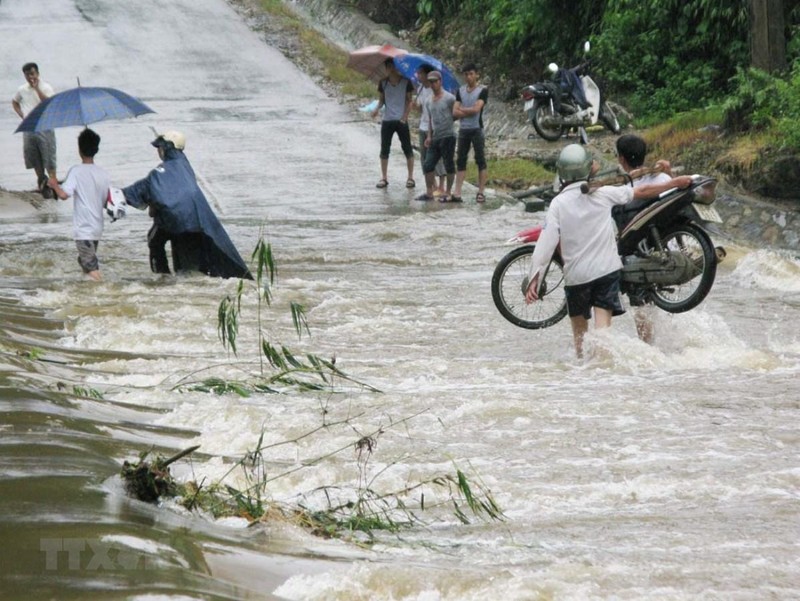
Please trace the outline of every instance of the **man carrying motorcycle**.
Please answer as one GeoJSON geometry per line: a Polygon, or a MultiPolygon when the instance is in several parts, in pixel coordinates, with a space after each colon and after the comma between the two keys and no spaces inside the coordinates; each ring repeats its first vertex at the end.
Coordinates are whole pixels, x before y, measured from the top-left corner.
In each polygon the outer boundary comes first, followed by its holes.
{"type": "Polygon", "coordinates": [[[530,304],[539,298],[539,284],[556,248],[560,244],[564,267],[565,292],[577,358],[583,358],[583,341],[593,310],[595,329],[610,327],[613,316],[625,313],[620,298],[620,273],[622,262],[618,253],[613,221],[610,210],[613,206],[625,204],[635,199],[650,198],[672,188],[687,188],[691,183],[691,177],[686,176],[670,179],[668,183],[643,185],[636,188],[629,186],[604,186],[588,193],[581,192],[581,184],[597,171],[597,165],[588,151],[580,144],[571,144],[562,149],[556,165],[559,178],[562,183],[561,192],[552,200],[545,218],[544,228],[532,256],[529,283],[526,293],[526,303],[530,304]]]}
{"type": "MultiPolygon", "coordinates": [[[[642,167],[647,151],[647,145],[644,139],[634,134],[625,134],[616,140],[616,150],[620,166],[626,174],[642,167]]],[[[652,308],[652,303],[641,293],[628,292],[630,303],[633,308],[633,313],[637,334],[641,340],[649,344],[653,344],[655,335],[653,323],[648,314],[648,305],[652,308]]],[[[666,161],[657,161],[656,166],[662,166],[662,171],[643,176],[632,181],[634,188],[644,185],[655,183],[662,183],[670,181],[672,176],[668,174],[670,164],[666,161]]]]}

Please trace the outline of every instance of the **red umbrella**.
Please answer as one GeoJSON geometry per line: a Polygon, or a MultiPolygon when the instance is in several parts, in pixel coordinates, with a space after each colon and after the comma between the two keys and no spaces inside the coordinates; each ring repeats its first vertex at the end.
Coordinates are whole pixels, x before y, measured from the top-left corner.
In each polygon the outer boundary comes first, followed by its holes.
{"type": "Polygon", "coordinates": [[[365,75],[374,81],[379,81],[387,76],[384,63],[387,58],[394,58],[408,53],[406,50],[395,47],[389,44],[385,44],[381,46],[376,45],[372,46],[367,46],[351,52],[346,66],[359,72],[365,75]]]}

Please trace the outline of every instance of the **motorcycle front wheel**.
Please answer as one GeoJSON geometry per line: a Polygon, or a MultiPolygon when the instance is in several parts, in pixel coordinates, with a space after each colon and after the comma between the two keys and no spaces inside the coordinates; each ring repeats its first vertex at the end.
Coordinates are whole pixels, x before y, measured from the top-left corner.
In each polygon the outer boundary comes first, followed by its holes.
{"type": "Polygon", "coordinates": [[[559,125],[554,125],[546,124],[547,120],[554,121],[559,119],[559,115],[555,113],[550,103],[537,103],[533,109],[532,124],[537,133],[544,139],[548,141],[558,141],[566,131],[566,128],[559,125]]]}
{"type": "Polygon", "coordinates": [[[551,326],[562,320],[567,315],[567,309],[564,285],[563,262],[558,254],[554,255],[545,273],[543,285],[540,289],[540,299],[528,305],[525,301],[531,258],[536,245],[528,245],[513,249],[499,261],[494,271],[491,283],[492,297],[499,312],[508,321],[517,326],[528,329],[539,329],[551,326]]]}
{"type": "Polygon", "coordinates": [[[692,309],[702,302],[710,291],[714,282],[717,268],[717,259],[715,250],[712,242],[704,230],[694,224],[689,223],[673,226],[661,234],[663,249],[670,251],[679,251],[691,260],[701,272],[688,282],[671,286],[658,286],[652,293],[653,303],[663,310],[672,313],[681,313],[692,309]]]}
{"type": "Polygon", "coordinates": [[[615,113],[606,102],[602,102],[599,118],[600,120],[613,134],[619,134],[621,130],[619,121],[615,113]]]}

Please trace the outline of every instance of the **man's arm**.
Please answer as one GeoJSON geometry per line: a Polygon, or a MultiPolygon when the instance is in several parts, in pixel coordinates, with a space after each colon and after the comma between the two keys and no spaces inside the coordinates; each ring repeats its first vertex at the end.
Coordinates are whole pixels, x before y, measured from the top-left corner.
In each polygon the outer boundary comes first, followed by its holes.
{"type": "Polygon", "coordinates": [[[378,85],[379,99],[378,103],[371,115],[374,119],[379,114],[381,109],[385,104],[385,95],[383,85],[383,81],[378,85]]]}
{"type": "MultiPolygon", "coordinates": [[[[56,177],[49,177],[47,184],[54,192],[59,199],[65,200],[71,196],[71,193],[66,192],[61,186],[58,181],[56,177]]],[[[68,179],[63,184],[68,186],[72,183],[68,175],[68,179]]]]}
{"type": "Polygon", "coordinates": [[[401,122],[405,123],[408,121],[408,117],[410,113],[413,102],[413,96],[411,91],[407,89],[406,96],[405,109],[402,117],[401,122]]]}
{"type": "Polygon", "coordinates": [[[152,197],[150,189],[150,180],[149,176],[134,183],[129,186],[122,189],[123,194],[127,204],[141,210],[145,209],[152,201],[152,197]]]}
{"type": "Polygon", "coordinates": [[[15,99],[12,99],[11,103],[14,110],[18,115],[21,119],[25,117],[24,116],[22,112],[20,103],[15,99]]]}
{"type": "Polygon", "coordinates": [[[675,188],[687,188],[692,182],[692,176],[679,176],[661,184],[647,184],[633,188],[633,199],[641,199],[652,198],[668,190],[675,188]]]}
{"type": "Polygon", "coordinates": [[[545,225],[538,240],[531,259],[531,264],[529,272],[529,283],[526,292],[526,302],[529,303],[538,299],[539,284],[543,273],[552,258],[554,252],[560,240],[560,227],[557,212],[549,209],[545,221],[545,225]]]}

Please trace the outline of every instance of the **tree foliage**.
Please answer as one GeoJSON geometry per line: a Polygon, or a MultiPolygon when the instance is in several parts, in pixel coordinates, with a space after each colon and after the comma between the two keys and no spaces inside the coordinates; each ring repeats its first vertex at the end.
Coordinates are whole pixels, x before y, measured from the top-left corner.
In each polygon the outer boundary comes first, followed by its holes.
{"type": "MultiPolygon", "coordinates": [[[[531,80],[540,78],[542,67],[551,61],[570,66],[579,60],[578,51],[584,40],[592,40],[595,70],[606,86],[609,96],[627,105],[635,114],[655,118],[721,101],[735,86],[734,75],[749,66],[750,0],[576,0],[568,6],[557,0],[418,0],[419,23],[435,21],[437,29],[451,26],[454,21],[472,23],[478,38],[474,40],[475,47],[487,55],[482,62],[492,67],[494,77],[518,74],[520,65],[527,69],[531,80]]],[[[787,30],[787,57],[791,63],[800,54],[800,36],[794,36],[800,22],[800,0],[784,0],[787,30]]]]}

